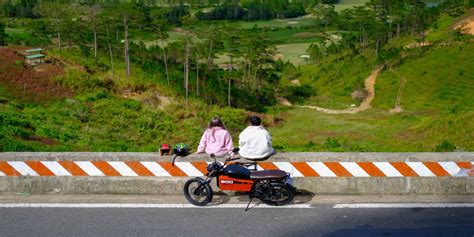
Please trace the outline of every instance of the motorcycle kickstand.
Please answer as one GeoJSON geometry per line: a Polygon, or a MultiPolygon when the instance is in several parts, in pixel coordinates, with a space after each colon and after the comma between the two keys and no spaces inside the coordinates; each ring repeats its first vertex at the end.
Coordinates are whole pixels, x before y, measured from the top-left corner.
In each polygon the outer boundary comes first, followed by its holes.
{"type": "Polygon", "coordinates": [[[245,210],[246,213],[249,209],[249,207],[253,199],[253,196],[252,198],[251,196],[248,204],[245,210]]]}

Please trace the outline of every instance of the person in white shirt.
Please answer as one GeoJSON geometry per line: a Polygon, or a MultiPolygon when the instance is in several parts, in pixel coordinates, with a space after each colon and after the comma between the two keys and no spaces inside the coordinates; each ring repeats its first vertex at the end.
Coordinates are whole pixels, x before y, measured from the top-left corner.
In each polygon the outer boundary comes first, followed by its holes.
{"type": "Polygon", "coordinates": [[[276,153],[272,147],[272,140],[270,135],[266,129],[261,126],[261,119],[257,116],[252,116],[250,119],[251,126],[247,127],[239,136],[239,153],[241,157],[251,160],[264,160],[276,153]]]}

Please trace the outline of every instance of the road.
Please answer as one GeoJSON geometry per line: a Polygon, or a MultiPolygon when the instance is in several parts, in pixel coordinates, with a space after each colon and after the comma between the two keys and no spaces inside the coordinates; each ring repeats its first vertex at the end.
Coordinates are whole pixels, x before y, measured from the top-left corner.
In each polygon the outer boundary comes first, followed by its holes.
{"type": "MultiPolygon", "coordinates": [[[[402,236],[406,237],[417,236],[474,236],[474,203],[462,203],[463,207],[450,208],[436,203],[425,204],[407,203],[394,205],[387,203],[366,208],[352,204],[343,205],[310,202],[306,204],[299,204],[290,208],[264,208],[255,201],[250,210],[245,212],[245,203],[241,202],[215,205],[211,208],[192,208],[186,204],[172,205],[164,203],[154,206],[153,202],[136,203],[144,200],[129,200],[125,202],[114,202],[116,206],[100,207],[102,204],[94,202],[96,206],[89,206],[91,201],[81,202],[84,206],[80,208],[61,202],[33,204],[41,207],[13,207],[26,204],[20,201],[13,202],[4,199],[0,205],[0,236],[194,236],[322,236],[326,237],[369,236],[402,236]],[[119,206],[124,203],[135,207],[119,206]]],[[[28,201],[27,205],[34,205],[28,201]]],[[[452,206],[459,205],[451,203],[452,206]]]]}

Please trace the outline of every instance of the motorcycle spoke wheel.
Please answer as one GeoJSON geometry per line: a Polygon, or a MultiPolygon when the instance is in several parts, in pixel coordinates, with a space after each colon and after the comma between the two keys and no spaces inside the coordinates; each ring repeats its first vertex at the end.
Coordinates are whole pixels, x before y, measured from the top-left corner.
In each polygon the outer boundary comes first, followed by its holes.
{"type": "Polygon", "coordinates": [[[294,193],[293,188],[286,184],[280,183],[272,183],[268,189],[266,191],[269,193],[263,193],[260,199],[265,203],[269,205],[278,206],[285,205],[291,203],[294,197],[294,193]]]}
{"type": "Polygon", "coordinates": [[[189,180],[185,183],[184,188],[184,194],[187,200],[192,204],[198,206],[204,206],[209,203],[212,199],[212,190],[209,184],[203,182],[205,181],[200,178],[196,178],[189,180]]]}

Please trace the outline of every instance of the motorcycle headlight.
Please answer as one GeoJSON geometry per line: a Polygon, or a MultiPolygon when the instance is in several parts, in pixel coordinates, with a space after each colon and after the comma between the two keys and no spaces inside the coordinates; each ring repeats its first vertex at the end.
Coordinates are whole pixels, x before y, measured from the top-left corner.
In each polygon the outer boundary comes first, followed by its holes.
{"type": "Polygon", "coordinates": [[[209,164],[207,167],[207,171],[210,172],[213,170],[213,164],[209,164]]]}

